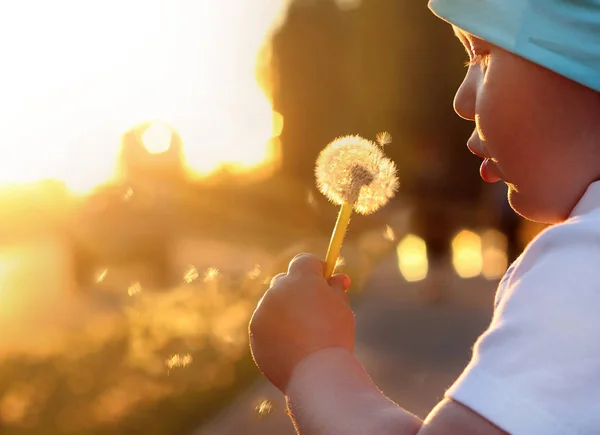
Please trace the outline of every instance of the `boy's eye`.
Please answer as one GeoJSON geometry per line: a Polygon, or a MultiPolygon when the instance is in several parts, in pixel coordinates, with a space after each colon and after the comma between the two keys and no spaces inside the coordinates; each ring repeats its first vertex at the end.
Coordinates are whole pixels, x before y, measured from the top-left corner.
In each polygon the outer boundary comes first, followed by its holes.
{"type": "Polygon", "coordinates": [[[489,64],[490,58],[490,54],[488,53],[471,53],[470,58],[465,64],[466,67],[469,67],[478,65],[482,67],[482,68],[486,68],[489,64]]]}

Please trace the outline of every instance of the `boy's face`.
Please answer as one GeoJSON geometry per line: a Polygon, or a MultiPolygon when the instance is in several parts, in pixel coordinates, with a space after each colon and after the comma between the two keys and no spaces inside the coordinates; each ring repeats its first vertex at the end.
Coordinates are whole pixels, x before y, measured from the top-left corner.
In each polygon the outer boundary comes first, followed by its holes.
{"type": "Polygon", "coordinates": [[[455,97],[454,103],[455,111],[462,117],[475,122],[476,128],[468,142],[469,149],[482,157],[492,158],[482,164],[481,175],[487,182],[503,180],[508,185],[510,204],[516,212],[529,219],[547,223],[559,222],[567,217],[590,183],[600,178],[600,94],[498,47],[455,28],[455,32],[467,50],[470,60],[467,74],[455,97]]]}

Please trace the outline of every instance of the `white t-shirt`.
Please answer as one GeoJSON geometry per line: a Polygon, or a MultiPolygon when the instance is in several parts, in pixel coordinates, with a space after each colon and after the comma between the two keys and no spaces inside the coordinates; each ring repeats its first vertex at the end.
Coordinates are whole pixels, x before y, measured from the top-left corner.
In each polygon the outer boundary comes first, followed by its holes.
{"type": "Polygon", "coordinates": [[[600,182],[592,183],[566,222],[549,227],[536,238],[506,273],[498,288],[495,310],[490,327],[476,342],[471,362],[446,395],[470,408],[512,435],[600,435],[600,182]]]}

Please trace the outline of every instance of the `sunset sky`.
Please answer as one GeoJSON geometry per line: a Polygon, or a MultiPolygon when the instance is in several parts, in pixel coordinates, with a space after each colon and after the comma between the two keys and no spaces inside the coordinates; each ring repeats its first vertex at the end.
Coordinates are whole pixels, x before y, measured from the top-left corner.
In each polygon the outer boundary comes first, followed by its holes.
{"type": "Polygon", "coordinates": [[[120,135],[139,122],[156,120],[168,123],[180,133],[184,142],[186,163],[195,173],[204,174],[227,162],[251,166],[271,159],[266,142],[281,130],[282,119],[272,112],[270,102],[256,80],[256,56],[265,39],[284,15],[286,0],[114,0],[92,1],[65,0],[45,1],[24,0],[17,2],[4,2],[0,8],[0,38],[3,42],[3,69],[0,74],[0,184],[28,182],[51,178],[63,180],[75,192],[85,192],[114,175],[120,135]]]}

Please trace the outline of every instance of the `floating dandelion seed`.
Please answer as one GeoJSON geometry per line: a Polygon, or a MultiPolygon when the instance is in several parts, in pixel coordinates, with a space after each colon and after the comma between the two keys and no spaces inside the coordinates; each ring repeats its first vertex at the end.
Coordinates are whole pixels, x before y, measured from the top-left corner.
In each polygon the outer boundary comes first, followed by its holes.
{"type": "Polygon", "coordinates": [[[307,200],[308,204],[314,208],[317,204],[316,203],[316,199],[313,191],[311,190],[308,191],[307,200]]]}
{"type": "Polygon", "coordinates": [[[189,365],[193,362],[193,358],[190,354],[186,354],[182,359],[182,365],[183,367],[187,367],[189,365]]]}
{"type": "MultiPolygon", "coordinates": [[[[366,215],[374,212],[383,206],[394,196],[399,184],[394,163],[386,157],[380,146],[371,141],[356,135],[349,135],[335,139],[323,149],[317,158],[315,172],[317,188],[333,203],[341,206],[336,225],[329,246],[326,260],[325,277],[329,279],[335,268],[335,264],[339,254],[350,218],[353,211],[366,215]]],[[[380,145],[387,143],[392,139],[388,133],[382,133],[377,136],[380,145]]]]}
{"type": "Polygon", "coordinates": [[[174,355],[165,362],[167,367],[170,369],[172,369],[176,367],[179,367],[181,363],[181,358],[179,354],[175,354],[177,355],[174,355]]]}
{"type": "Polygon", "coordinates": [[[139,282],[135,282],[129,286],[127,292],[129,296],[133,296],[141,292],[142,288],[140,283],[139,282]]]}
{"type": "Polygon", "coordinates": [[[382,132],[381,132],[376,135],[376,142],[382,147],[391,143],[392,141],[392,136],[386,131],[382,132]]]}
{"type": "Polygon", "coordinates": [[[204,278],[204,282],[207,282],[215,280],[217,278],[219,274],[219,270],[216,268],[212,268],[211,266],[206,272],[204,278]]]}
{"type": "Polygon", "coordinates": [[[184,275],[184,278],[183,278],[186,283],[190,284],[197,279],[200,275],[195,266],[191,265],[188,269],[184,275]]]}
{"type": "Polygon", "coordinates": [[[255,279],[259,278],[262,272],[261,270],[261,266],[258,264],[256,264],[254,268],[249,273],[248,271],[247,277],[250,279],[255,279]]]}
{"type": "Polygon", "coordinates": [[[271,413],[273,409],[273,405],[271,401],[269,400],[264,400],[256,406],[256,412],[261,416],[265,416],[271,413]]]}
{"type": "Polygon", "coordinates": [[[394,231],[390,225],[386,225],[386,227],[384,233],[384,239],[391,242],[395,241],[396,237],[394,231]]]}
{"type": "Polygon", "coordinates": [[[174,368],[180,368],[178,367],[185,368],[193,362],[193,357],[189,354],[182,356],[179,354],[175,354],[166,360],[165,363],[166,367],[170,370],[174,368]]]}
{"type": "Polygon", "coordinates": [[[169,358],[165,361],[165,366],[166,364],[167,368],[172,369],[175,367],[177,367],[179,363],[180,358],[181,357],[177,354],[169,358]]]}
{"type": "Polygon", "coordinates": [[[336,270],[346,265],[346,262],[344,257],[338,256],[334,268],[334,270],[336,270]]]}
{"type": "Polygon", "coordinates": [[[123,198],[125,201],[129,201],[132,198],[133,194],[134,193],[132,188],[129,187],[126,191],[124,195],[123,194],[123,198]]]}
{"type": "Polygon", "coordinates": [[[102,269],[96,276],[96,280],[95,278],[96,283],[101,284],[104,280],[106,277],[108,273],[108,269],[102,269]]]}

